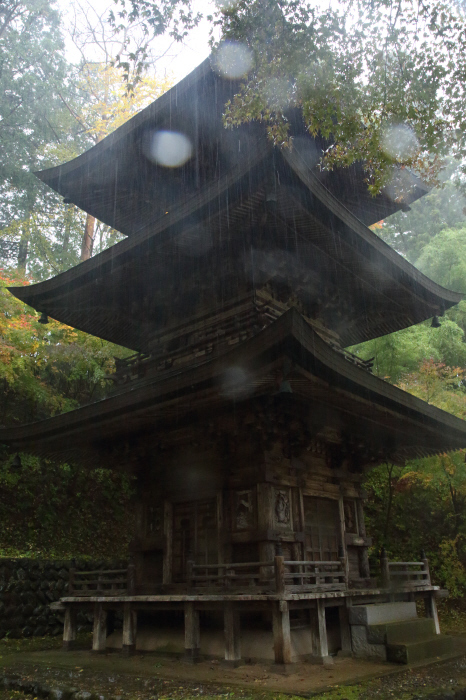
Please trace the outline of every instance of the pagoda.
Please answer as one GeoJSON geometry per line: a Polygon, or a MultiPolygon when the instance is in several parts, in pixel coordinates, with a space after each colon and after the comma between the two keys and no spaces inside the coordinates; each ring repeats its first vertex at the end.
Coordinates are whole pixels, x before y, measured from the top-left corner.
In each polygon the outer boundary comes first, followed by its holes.
{"type": "Polygon", "coordinates": [[[69,648],[76,636],[76,611],[94,611],[93,650],[118,646],[127,651],[175,645],[190,660],[219,653],[231,665],[246,659],[267,659],[284,666],[302,658],[329,664],[336,652],[405,662],[450,650],[449,639],[440,635],[435,600],[442,593],[431,583],[428,562],[390,562],[383,555],[380,577],[371,576],[368,553],[372,538],[365,530],[363,476],[373,466],[466,447],[466,423],[373,376],[370,366],[344,348],[441,315],[462,297],[430,281],[367,228],[425,194],[422,183],[406,171],[394,172],[394,186],[371,198],[361,165],[329,173],[316,167],[327,143],[309,136],[298,112],[289,112],[293,148],[280,150],[271,144],[260,122],[226,130],[221,113],[239,85],[216,72],[208,59],[184,80],[98,144],[69,163],[38,173],[39,178],[75,205],[126,235],[122,242],[48,281],[10,291],[42,314],[133,350],[135,354],[118,362],[108,398],[41,422],[0,430],[0,441],[11,447],[58,459],[78,460],[89,469],[103,464],[135,473],[138,494],[128,570],[72,573],[69,594],[59,602],[65,613],[64,645],[69,648]],[[107,636],[107,618],[110,611],[123,613],[123,634],[107,636]],[[426,618],[417,618],[417,599],[425,600],[426,618]],[[179,641],[166,637],[167,623],[173,635],[180,620],[179,641]]]}

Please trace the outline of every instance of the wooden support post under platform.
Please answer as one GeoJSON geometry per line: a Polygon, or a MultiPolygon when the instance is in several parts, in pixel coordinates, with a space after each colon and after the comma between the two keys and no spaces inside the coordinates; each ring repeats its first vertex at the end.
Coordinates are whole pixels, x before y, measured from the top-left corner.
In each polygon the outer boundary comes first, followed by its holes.
{"type": "Polygon", "coordinates": [[[93,639],[92,652],[104,652],[106,647],[107,627],[107,612],[100,603],[96,603],[94,609],[93,639]]]}
{"type": "Polygon", "coordinates": [[[291,643],[290,620],[289,609],[287,601],[274,601],[273,612],[273,630],[274,648],[275,664],[282,666],[291,663],[291,643]]]}
{"type": "Polygon", "coordinates": [[[240,634],[240,620],[239,615],[232,602],[226,602],[224,606],[224,626],[225,648],[225,665],[237,667],[241,661],[240,634]]]}
{"type": "Polygon", "coordinates": [[[123,653],[128,654],[134,653],[136,646],[137,622],[137,613],[132,607],[130,603],[124,603],[123,610],[123,620],[122,643],[122,649],[123,653]]]}
{"type": "Polygon", "coordinates": [[[184,657],[187,662],[196,662],[200,657],[200,635],[199,612],[194,606],[194,602],[186,602],[184,607],[185,629],[185,653],[184,657]]]}
{"type": "Polygon", "coordinates": [[[434,620],[435,630],[436,634],[440,634],[440,628],[438,615],[436,602],[433,591],[424,599],[426,614],[426,616],[434,620]]]}
{"type": "Polygon", "coordinates": [[[313,612],[317,613],[311,617],[311,630],[313,638],[313,655],[315,659],[325,665],[329,665],[333,664],[333,660],[328,653],[328,646],[326,620],[324,600],[320,599],[316,599],[316,610],[313,612]]]}
{"type": "Polygon", "coordinates": [[[341,656],[350,656],[352,653],[352,649],[351,630],[349,622],[349,618],[347,606],[344,604],[338,607],[339,615],[340,628],[341,650],[341,656]]]}
{"type": "Polygon", "coordinates": [[[76,639],[77,626],[76,623],[76,610],[69,606],[68,605],[65,611],[64,621],[63,644],[63,650],[71,650],[76,639]]]}

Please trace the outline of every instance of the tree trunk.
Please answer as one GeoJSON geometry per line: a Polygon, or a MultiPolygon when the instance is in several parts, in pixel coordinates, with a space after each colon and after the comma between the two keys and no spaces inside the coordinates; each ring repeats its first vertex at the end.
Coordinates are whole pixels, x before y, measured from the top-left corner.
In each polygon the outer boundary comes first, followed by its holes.
{"type": "Polygon", "coordinates": [[[95,217],[87,213],[84,233],[82,241],[81,254],[80,260],[85,261],[91,257],[94,242],[95,228],[95,217]]]}
{"type": "Polygon", "coordinates": [[[26,274],[26,269],[28,253],[30,233],[29,218],[23,223],[21,234],[18,251],[18,256],[17,260],[18,266],[18,271],[23,274],[26,274]]]}
{"type": "Polygon", "coordinates": [[[67,254],[69,245],[72,214],[72,205],[68,204],[66,208],[65,221],[64,237],[63,238],[62,250],[63,256],[67,254]]]}

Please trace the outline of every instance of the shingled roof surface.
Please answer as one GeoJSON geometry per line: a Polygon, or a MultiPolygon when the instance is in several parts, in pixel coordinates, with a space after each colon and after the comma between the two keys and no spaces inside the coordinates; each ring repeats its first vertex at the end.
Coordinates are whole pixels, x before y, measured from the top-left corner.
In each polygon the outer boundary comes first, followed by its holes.
{"type": "Polygon", "coordinates": [[[0,441],[14,449],[25,450],[57,458],[89,459],[94,451],[117,445],[140,435],[165,436],[168,429],[198,420],[205,416],[219,416],[228,411],[234,414],[241,411],[242,402],[271,401],[294,403],[299,415],[309,415],[310,424],[317,421],[314,430],[318,432],[320,424],[333,427],[351,437],[354,443],[363,442],[372,463],[386,459],[403,462],[407,458],[417,457],[466,447],[466,422],[459,419],[389,384],[347,361],[342,354],[330,348],[295,309],[291,309],[256,336],[217,358],[145,383],[137,388],[58,416],[32,424],[0,430],[0,441]],[[240,368],[245,379],[239,396],[229,387],[225,388],[225,378],[232,368],[240,368]],[[285,362],[288,367],[288,381],[292,393],[280,394],[277,385],[277,369],[283,368],[285,362]]]}

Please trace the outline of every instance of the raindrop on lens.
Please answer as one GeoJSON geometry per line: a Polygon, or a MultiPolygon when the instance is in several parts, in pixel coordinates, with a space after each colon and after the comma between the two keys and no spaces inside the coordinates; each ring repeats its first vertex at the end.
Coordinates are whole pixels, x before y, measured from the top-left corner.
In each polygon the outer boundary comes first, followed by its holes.
{"type": "Polygon", "coordinates": [[[389,126],[384,130],[381,141],[381,146],[386,154],[395,160],[401,161],[405,161],[415,156],[419,148],[419,142],[413,130],[408,126],[404,124],[394,124],[389,126]]]}
{"type": "Polygon", "coordinates": [[[181,133],[172,131],[157,131],[150,137],[146,155],[150,160],[163,166],[172,168],[181,166],[192,156],[192,145],[188,137],[181,133]]]}
{"type": "Polygon", "coordinates": [[[214,66],[219,74],[228,79],[237,79],[245,76],[252,67],[253,58],[251,50],[244,44],[238,42],[226,41],[219,46],[216,54],[214,66]]]}
{"type": "Polygon", "coordinates": [[[232,366],[224,372],[221,382],[221,393],[226,397],[232,399],[241,399],[246,397],[252,391],[250,374],[239,366],[232,366]]]}

